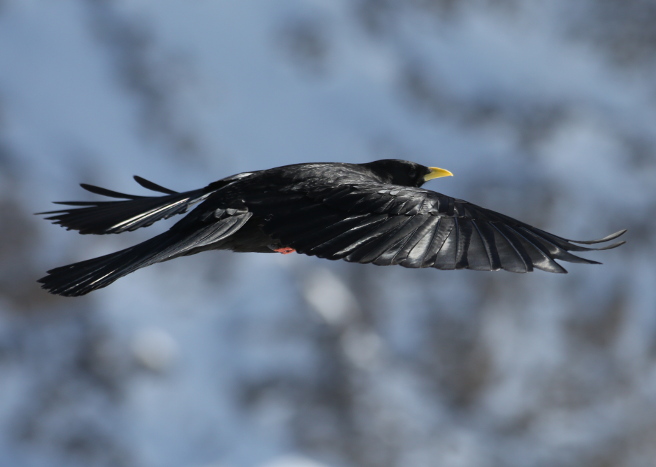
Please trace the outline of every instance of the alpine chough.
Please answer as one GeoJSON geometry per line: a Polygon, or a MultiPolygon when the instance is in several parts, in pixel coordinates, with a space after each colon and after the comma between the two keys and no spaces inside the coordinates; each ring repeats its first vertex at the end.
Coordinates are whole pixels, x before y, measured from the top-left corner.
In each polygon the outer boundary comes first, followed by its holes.
{"type": "Polygon", "coordinates": [[[234,175],[214,182],[204,188],[180,193],[135,176],[136,183],[162,196],[135,196],[81,183],[87,191],[119,200],[56,203],[74,207],[42,213],[55,223],[84,234],[111,234],[134,230],[195,208],[167,231],[141,243],[114,253],[50,270],[39,282],[51,293],[66,296],[79,296],[109,285],[120,277],[152,264],[207,250],[223,249],[239,252],[295,252],[327,259],[381,265],[399,265],[410,268],[469,269],[485,271],[501,270],[524,273],[536,268],[555,273],[568,272],[555,260],[593,264],[597,262],[575,256],[572,252],[615,248],[625,242],[619,242],[600,248],[581,246],[607,242],[624,234],[623,230],[598,240],[582,241],[568,240],[491,210],[429,190],[421,188],[427,180],[452,175],[449,171],[402,160],[381,160],[362,164],[336,163],[305,163],[234,175]]]}

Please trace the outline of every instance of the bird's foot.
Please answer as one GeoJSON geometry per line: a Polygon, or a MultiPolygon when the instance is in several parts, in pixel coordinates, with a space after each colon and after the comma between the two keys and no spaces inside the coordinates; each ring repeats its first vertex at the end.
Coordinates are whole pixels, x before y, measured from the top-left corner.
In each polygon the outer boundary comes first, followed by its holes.
{"type": "Polygon", "coordinates": [[[288,247],[282,247],[280,248],[274,249],[274,251],[283,254],[289,254],[295,252],[296,250],[292,248],[288,247]]]}

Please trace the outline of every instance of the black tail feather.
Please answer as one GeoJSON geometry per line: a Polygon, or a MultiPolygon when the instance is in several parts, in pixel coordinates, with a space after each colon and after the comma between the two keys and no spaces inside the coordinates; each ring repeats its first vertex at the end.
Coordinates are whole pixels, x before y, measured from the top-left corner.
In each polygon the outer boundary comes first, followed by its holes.
{"type": "Polygon", "coordinates": [[[240,229],[251,216],[251,212],[242,212],[235,215],[213,220],[209,224],[195,226],[189,229],[174,228],[137,245],[111,254],[49,270],[48,275],[38,280],[43,288],[54,294],[65,296],[79,296],[107,286],[120,278],[141,268],[177,257],[196,253],[205,249],[216,247],[218,242],[240,229]]]}
{"type": "Polygon", "coordinates": [[[168,250],[176,242],[168,231],[158,236],[139,244],[114,253],[56,268],[48,271],[48,275],[38,280],[43,288],[54,294],[65,296],[78,296],[86,294],[94,290],[105,287],[122,277],[143,267],[174,257],[168,250]]]}
{"type": "Polygon", "coordinates": [[[105,287],[120,278],[148,264],[139,264],[144,262],[144,257],[131,256],[134,252],[134,247],[100,257],[56,268],[48,271],[48,275],[38,280],[42,287],[53,294],[65,296],[78,296],[86,294],[94,290],[105,287]]]}

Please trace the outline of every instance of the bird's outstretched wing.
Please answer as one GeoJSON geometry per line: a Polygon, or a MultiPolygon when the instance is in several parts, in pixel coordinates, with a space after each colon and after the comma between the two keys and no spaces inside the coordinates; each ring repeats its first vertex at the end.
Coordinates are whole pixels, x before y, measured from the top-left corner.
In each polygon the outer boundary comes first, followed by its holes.
{"type": "Polygon", "coordinates": [[[410,268],[434,267],[440,269],[506,270],[521,273],[528,272],[536,268],[555,273],[568,272],[554,260],[584,263],[598,263],[574,255],[570,252],[610,249],[625,243],[619,242],[600,248],[592,248],[579,245],[608,242],[622,235],[624,230],[598,240],[578,241],[565,239],[488,209],[425,189],[379,184],[351,184],[334,188],[324,186],[309,190],[280,190],[275,193],[263,192],[247,201],[251,210],[265,220],[262,228],[268,234],[301,253],[334,260],[341,259],[352,262],[388,265],[398,264],[410,268]]]}
{"type": "Polygon", "coordinates": [[[47,219],[61,225],[69,230],[77,230],[82,234],[101,234],[120,233],[148,226],[159,220],[168,218],[178,214],[184,213],[194,204],[204,199],[208,193],[203,189],[180,193],[163,187],[139,176],[133,176],[136,182],[147,189],[165,194],[167,196],[139,196],[122,193],[88,184],[81,184],[82,188],[92,193],[114,198],[121,199],[121,201],[68,201],[55,203],[74,207],[59,210],[37,213],[41,214],[50,215],[47,219]]]}

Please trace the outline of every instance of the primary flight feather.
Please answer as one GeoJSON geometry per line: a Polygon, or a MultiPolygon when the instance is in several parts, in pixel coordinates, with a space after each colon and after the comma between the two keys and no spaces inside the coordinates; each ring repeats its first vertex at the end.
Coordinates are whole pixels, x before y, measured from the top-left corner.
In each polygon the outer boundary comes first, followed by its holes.
{"type": "Polygon", "coordinates": [[[600,248],[582,246],[615,240],[625,229],[598,240],[586,241],[568,240],[491,210],[420,187],[427,181],[452,174],[446,170],[401,160],[380,160],[366,164],[326,163],[298,164],[239,174],[216,181],[204,188],[180,193],[135,176],[136,183],[162,196],[134,196],[86,184],[80,185],[90,192],[119,200],[57,203],[74,207],[42,213],[55,223],[84,234],[105,234],[125,232],[148,226],[159,220],[192,210],[167,231],[135,246],[107,255],[50,270],[39,282],[51,293],[66,296],[78,296],[106,286],[123,276],[148,265],[207,250],[224,249],[240,252],[296,252],[328,259],[416,268],[499,270],[526,273],[536,268],[555,273],[567,272],[557,261],[599,264],[570,253],[615,248],[625,242],[619,242],[600,248]]]}

